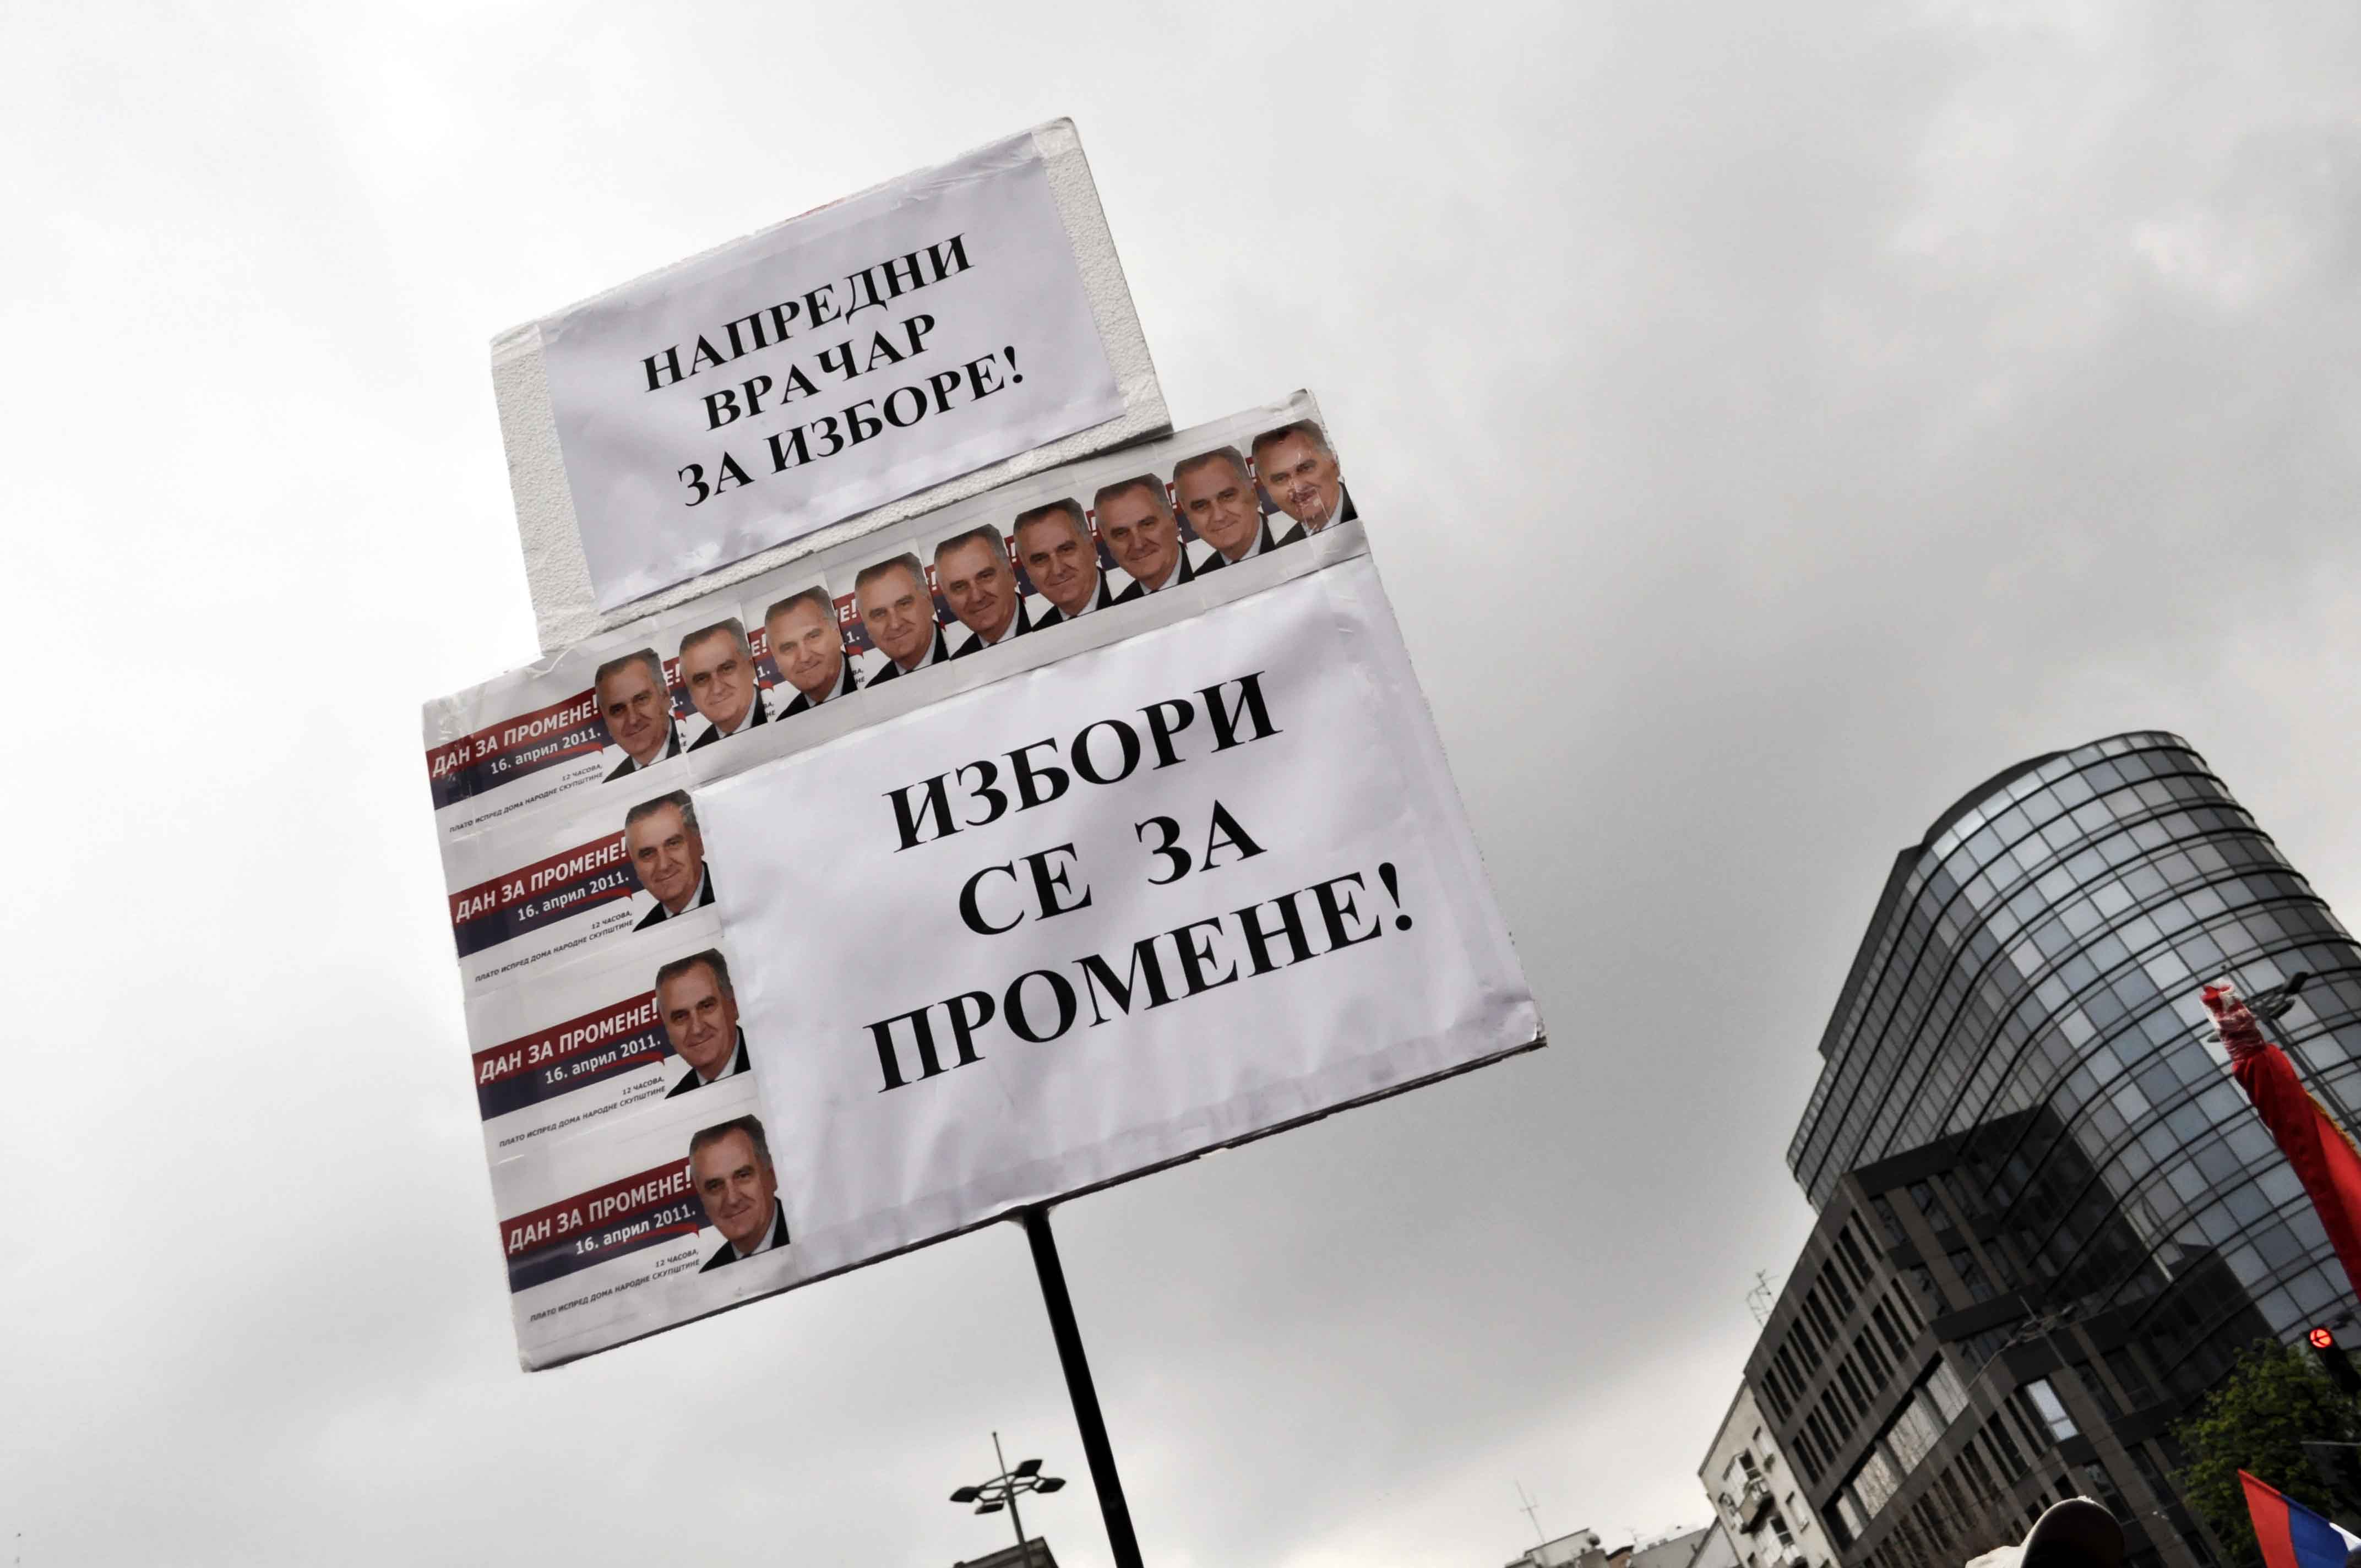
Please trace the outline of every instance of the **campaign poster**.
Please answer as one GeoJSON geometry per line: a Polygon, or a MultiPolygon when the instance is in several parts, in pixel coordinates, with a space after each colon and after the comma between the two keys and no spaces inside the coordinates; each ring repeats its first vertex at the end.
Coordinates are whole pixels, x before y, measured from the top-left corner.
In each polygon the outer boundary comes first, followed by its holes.
{"type": "Polygon", "coordinates": [[[562,1138],[631,1107],[692,1094],[751,1072],[751,1059],[736,1006],[733,970],[712,921],[665,921],[642,939],[556,965],[534,986],[494,986],[469,998],[469,1068],[489,1157],[505,1158],[534,1140],[562,1138]]]}
{"type": "Polygon", "coordinates": [[[939,605],[916,535],[895,529],[872,537],[830,576],[840,581],[840,613],[848,648],[855,653],[862,687],[871,691],[948,661],[950,655],[939,605]]]}
{"type": "Polygon", "coordinates": [[[1036,137],[1029,132],[755,235],[541,322],[548,395],[597,606],[608,610],[826,525],[1123,414],[1124,400],[1036,137]]]}
{"type": "Polygon", "coordinates": [[[645,786],[651,793],[602,791],[583,804],[543,813],[455,842],[446,857],[449,925],[464,982],[470,991],[500,982],[522,970],[636,937],[668,923],[687,922],[713,931],[716,875],[707,857],[697,804],[687,788],[656,790],[653,779],[645,786]]]}
{"type": "Polygon", "coordinates": [[[775,1146],[748,1080],[740,1080],[692,1099],[668,1101],[492,1168],[497,1228],[522,1362],[528,1369],[547,1366],[801,1281],[807,1277],[776,1184],[775,1146]]]}
{"type": "Polygon", "coordinates": [[[792,720],[859,693],[859,663],[846,645],[837,598],[823,570],[801,565],[755,578],[743,588],[740,612],[754,652],[766,723],[792,720]]]}
{"type": "Polygon", "coordinates": [[[950,658],[964,659],[1007,645],[1031,630],[1038,601],[1015,566],[1014,539],[1005,519],[994,513],[978,514],[970,510],[936,523],[919,535],[919,552],[928,574],[950,658]]]}
{"type": "Polygon", "coordinates": [[[687,749],[684,716],[695,716],[675,657],[679,631],[667,620],[602,637],[467,692],[428,702],[423,711],[426,768],[436,820],[445,842],[561,797],[639,775],[642,784],[674,773],[685,784],[687,774],[674,765],[687,749]]]}

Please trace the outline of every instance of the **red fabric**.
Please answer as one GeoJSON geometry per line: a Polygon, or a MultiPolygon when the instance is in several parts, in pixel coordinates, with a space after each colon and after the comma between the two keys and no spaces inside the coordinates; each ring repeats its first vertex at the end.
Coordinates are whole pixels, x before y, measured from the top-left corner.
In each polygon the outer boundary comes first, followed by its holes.
{"type": "Polygon", "coordinates": [[[2361,1155],[2337,1124],[2312,1099],[2285,1055],[2264,1036],[2257,1023],[2234,992],[2207,986],[2202,998],[2215,1015],[2218,1033],[2231,1055],[2233,1075],[2254,1104],[2273,1138],[2300,1178],[2338,1255],[2355,1293],[2361,1296],[2361,1155]]]}
{"type": "Polygon", "coordinates": [[[2255,1532],[2267,1568],[2301,1568],[2290,1533],[2288,1504],[2281,1494],[2242,1469],[2239,1473],[2255,1532]]]}

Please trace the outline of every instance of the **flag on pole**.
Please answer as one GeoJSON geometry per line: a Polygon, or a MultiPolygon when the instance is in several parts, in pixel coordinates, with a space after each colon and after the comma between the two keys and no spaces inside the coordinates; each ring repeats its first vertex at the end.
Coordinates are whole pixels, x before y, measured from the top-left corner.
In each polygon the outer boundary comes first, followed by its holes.
{"type": "Polygon", "coordinates": [[[2348,1550],[2344,1537],[2330,1521],[2300,1505],[2243,1469],[2239,1473],[2254,1529],[2267,1568],[2344,1568],[2348,1550]]]}
{"type": "Polygon", "coordinates": [[[2345,1268],[2350,1288],[2361,1296],[2361,1155],[2345,1131],[2310,1095],[2283,1053],[2265,1036],[2259,1025],[2232,985],[2224,981],[2205,986],[2201,994],[2230,1058],[2232,1073],[2257,1111],[2274,1140],[2298,1175],[2345,1268]]]}

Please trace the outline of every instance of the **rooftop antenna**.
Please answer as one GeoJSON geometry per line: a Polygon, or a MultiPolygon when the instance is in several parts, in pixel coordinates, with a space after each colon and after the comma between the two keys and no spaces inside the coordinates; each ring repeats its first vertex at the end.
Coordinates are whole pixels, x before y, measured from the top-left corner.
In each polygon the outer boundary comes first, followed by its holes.
{"type": "Polygon", "coordinates": [[[1546,1545],[1546,1538],[1538,1522],[1537,1505],[1528,1497],[1521,1482],[1516,1482],[1516,1488],[1521,1506],[1521,1510],[1526,1513],[1536,1532],[1537,1543],[1546,1545]]]}
{"type": "Polygon", "coordinates": [[[1775,1303],[1776,1291],[1764,1271],[1758,1269],[1755,1274],[1756,1284],[1747,1294],[1746,1304],[1758,1327],[1766,1325],[1771,1308],[1775,1303]]]}

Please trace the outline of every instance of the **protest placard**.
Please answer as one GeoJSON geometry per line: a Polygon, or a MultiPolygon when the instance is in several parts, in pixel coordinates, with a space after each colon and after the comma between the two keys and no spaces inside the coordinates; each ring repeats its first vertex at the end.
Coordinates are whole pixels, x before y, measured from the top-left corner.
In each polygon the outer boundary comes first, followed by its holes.
{"type": "Polygon", "coordinates": [[[668,647],[692,712],[719,736],[632,775],[456,833],[447,853],[455,939],[471,996],[472,1069],[503,1218],[525,1364],[543,1366],[1540,1045],[1543,1026],[1491,894],[1331,442],[1305,397],[1019,481],[612,632],[597,648],[668,647]]]}

